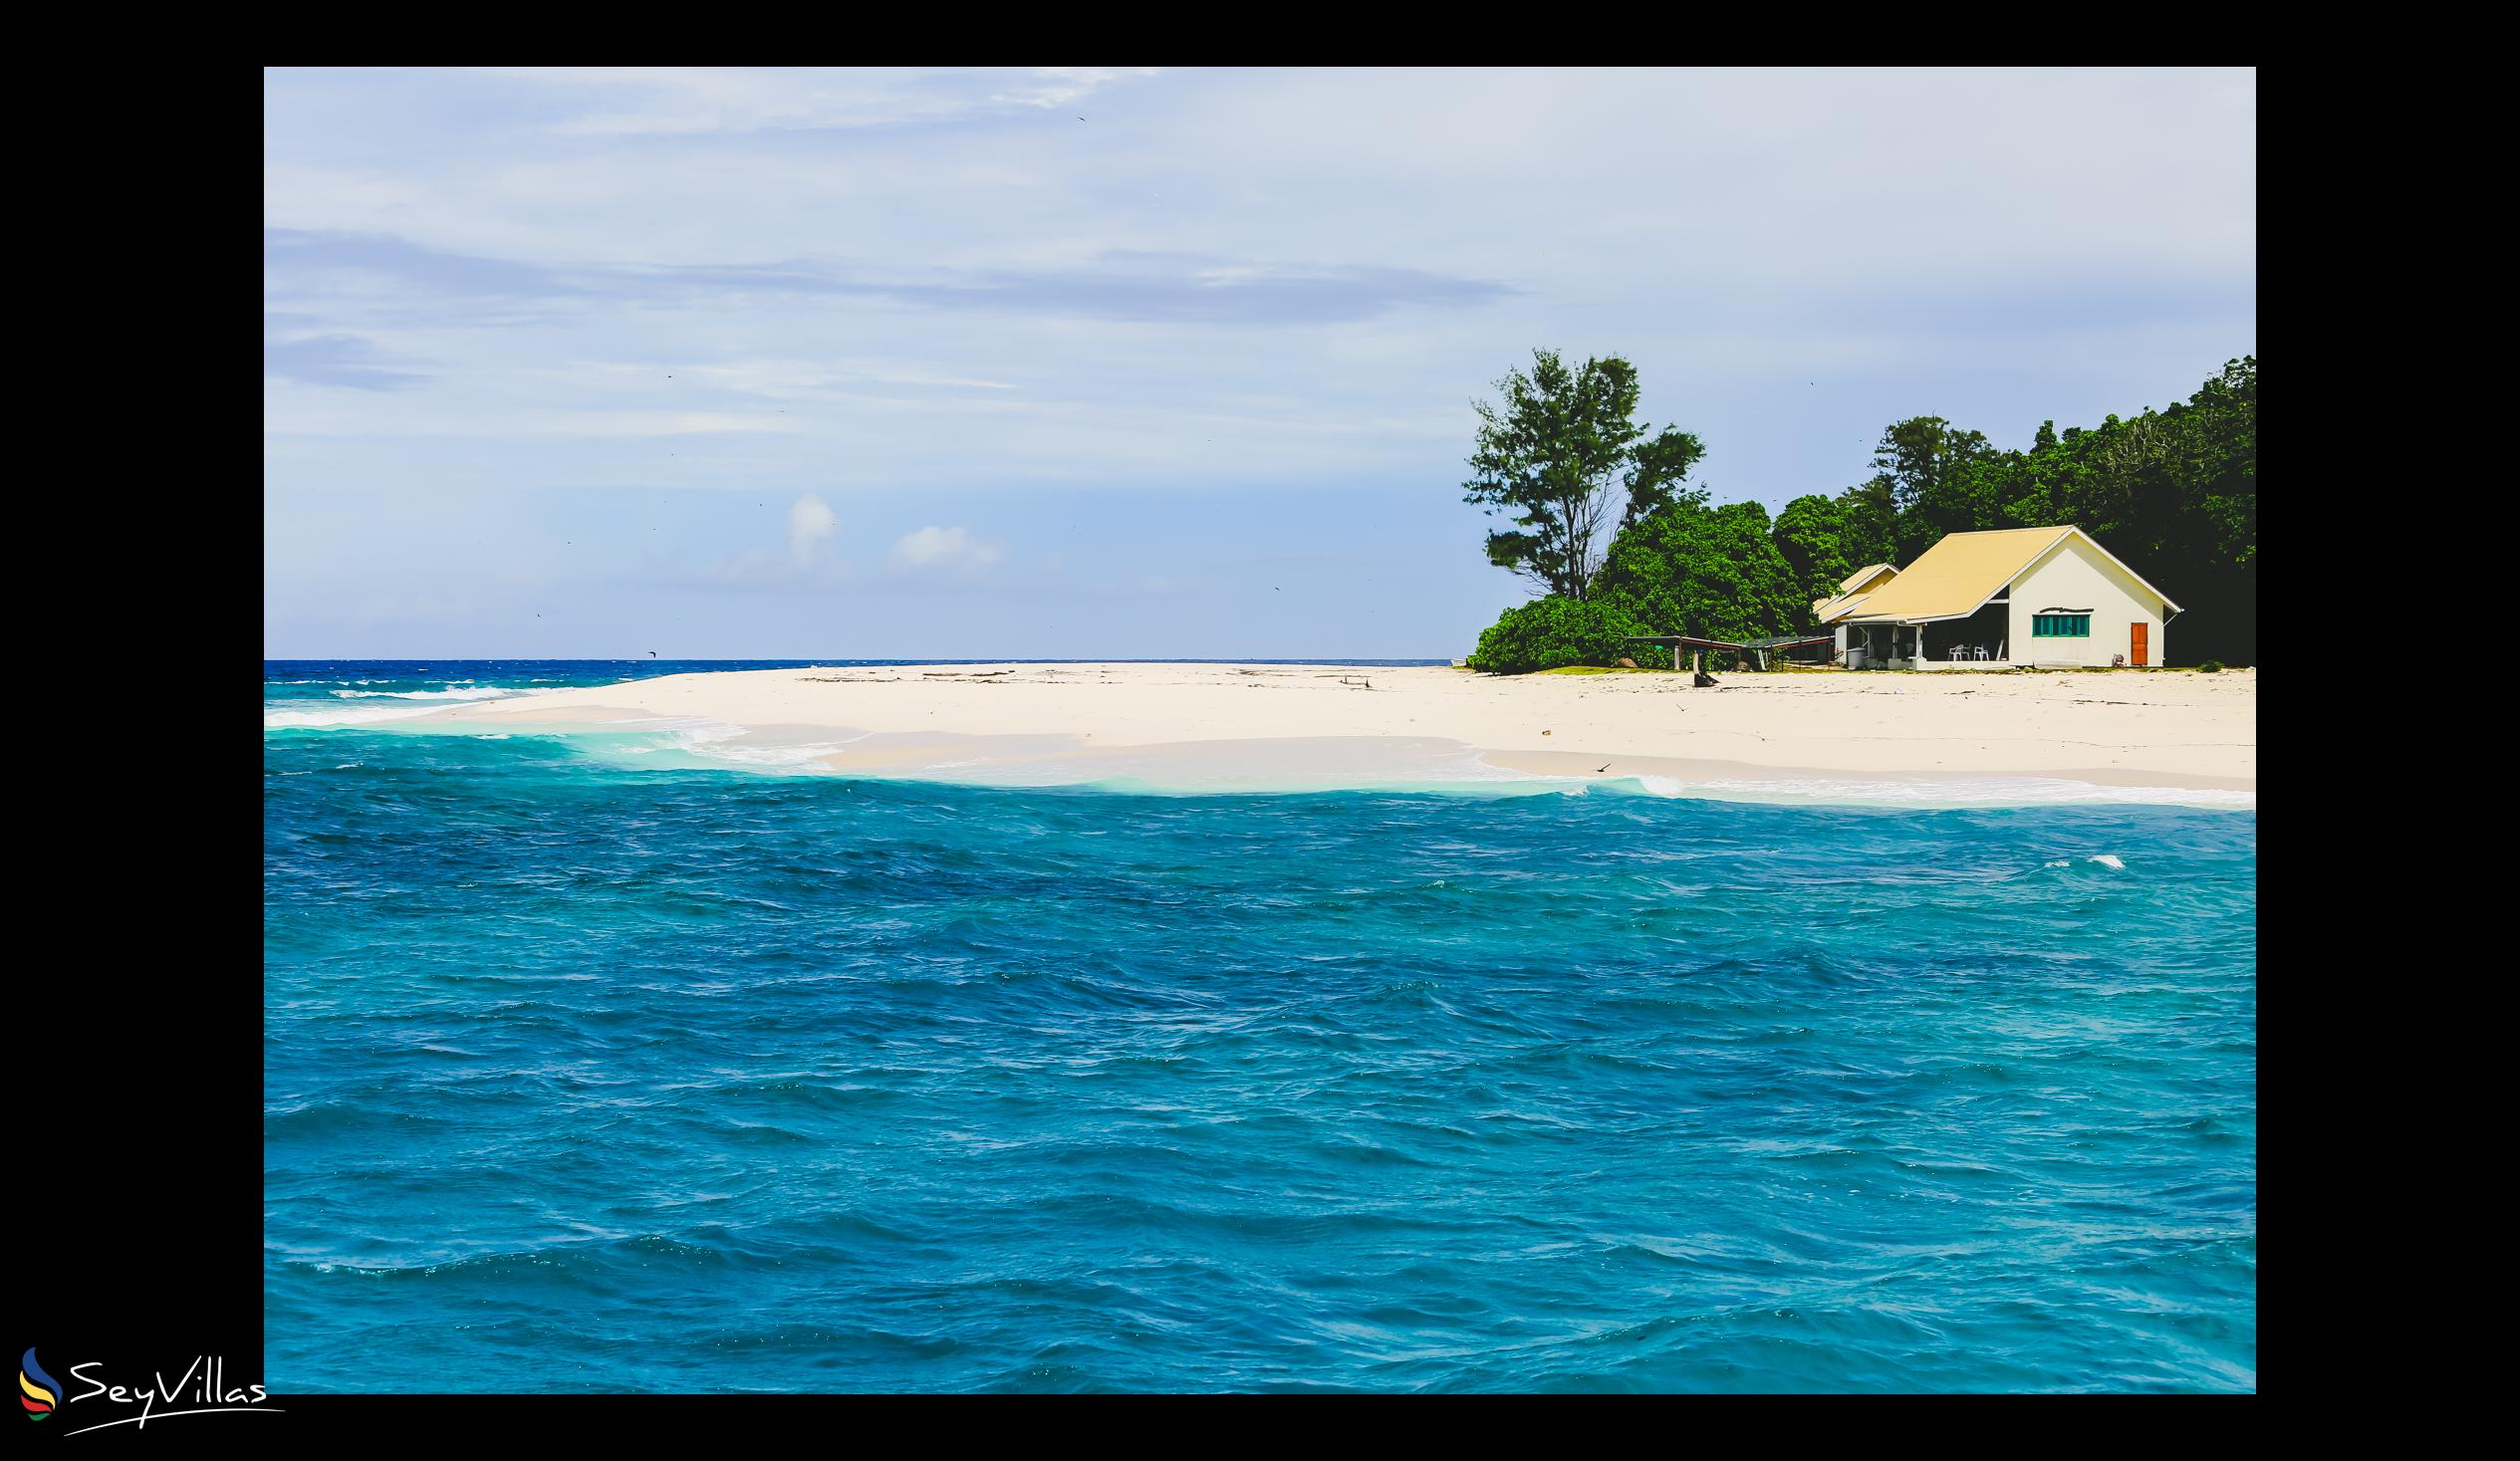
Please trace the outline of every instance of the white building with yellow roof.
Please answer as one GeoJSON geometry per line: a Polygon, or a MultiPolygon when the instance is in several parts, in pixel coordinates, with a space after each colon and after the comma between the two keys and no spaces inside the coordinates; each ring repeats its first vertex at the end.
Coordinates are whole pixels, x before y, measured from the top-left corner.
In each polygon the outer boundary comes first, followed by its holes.
{"type": "Polygon", "coordinates": [[[2182,610],[2077,527],[2067,526],[1949,534],[1902,570],[1876,564],[1847,577],[1836,595],[1813,605],[1823,626],[1835,630],[1839,649],[1848,667],[2156,666],[2164,662],[2163,624],[2182,610]]]}

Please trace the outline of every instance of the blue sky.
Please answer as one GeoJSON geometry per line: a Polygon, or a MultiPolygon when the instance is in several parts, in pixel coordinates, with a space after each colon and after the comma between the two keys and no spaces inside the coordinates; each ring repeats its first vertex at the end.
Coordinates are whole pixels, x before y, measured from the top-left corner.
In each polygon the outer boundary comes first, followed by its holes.
{"type": "Polygon", "coordinates": [[[1634,361],[1647,420],[1697,432],[1716,499],[1783,502],[1858,482],[1886,423],[1930,412],[2024,447],[2042,418],[2075,425],[2183,397],[2228,358],[2255,352],[2253,72],[1154,72],[1069,69],[982,72],[267,71],[265,91],[266,653],[272,656],[1452,656],[1526,590],[1480,555],[1488,520],[1458,498],[1479,395],[1537,345],[1634,361]]]}

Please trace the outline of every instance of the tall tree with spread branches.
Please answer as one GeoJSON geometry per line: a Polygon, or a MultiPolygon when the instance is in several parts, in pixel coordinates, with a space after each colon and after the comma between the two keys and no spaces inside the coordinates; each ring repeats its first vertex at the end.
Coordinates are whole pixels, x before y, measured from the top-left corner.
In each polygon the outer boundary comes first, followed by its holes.
{"type": "Polygon", "coordinates": [[[1685,476],[1705,452],[1695,435],[1668,427],[1649,437],[1650,425],[1634,419],[1639,393],[1635,366],[1622,358],[1590,359],[1572,368],[1553,351],[1535,349],[1531,372],[1513,369],[1495,384],[1503,403],[1473,402],[1480,419],[1464,500],[1481,505],[1490,515],[1507,514],[1512,527],[1490,533],[1485,544],[1490,562],[1518,574],[1546,593],[1580,601],[1587,598],[1615,536],[1682,496],[1685,476]]]}

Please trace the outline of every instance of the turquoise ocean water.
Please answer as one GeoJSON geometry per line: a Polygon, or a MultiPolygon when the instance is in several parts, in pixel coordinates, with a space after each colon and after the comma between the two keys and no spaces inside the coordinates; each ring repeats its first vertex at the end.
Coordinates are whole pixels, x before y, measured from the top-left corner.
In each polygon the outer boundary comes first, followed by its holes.
{"type": "Polygon", "coordinates": [[[1173,795],[891,782],[712,763],[655,733],[417,732],[407,710],[695,665],[276,662],[266,666],[266,1368],[274,1390],[1387,1389],[2249,1390],[2255,1389],[2255,812],[2122,803],[1948,809],[1590,793],[1173,795]]]}

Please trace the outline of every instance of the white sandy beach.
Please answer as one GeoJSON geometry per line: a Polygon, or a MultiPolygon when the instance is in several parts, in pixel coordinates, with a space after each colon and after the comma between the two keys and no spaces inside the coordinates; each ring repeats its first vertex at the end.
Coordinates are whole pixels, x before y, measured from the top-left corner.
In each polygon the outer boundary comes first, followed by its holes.
{"type": "Polygon", "coordinates": [[[817,668],[686,674],[451,708],[432,718],[547,723],[691,723],[742,729],[742,740],[806,747],[832,768],[862,774],[1054,781],[1239,766],[1242,782],[1281,781],[1297,766],[1330,778],[1407,763],[1434,780],[1518,775],[1706,779],[2050,778],[2109,786],[2255,791],[2255,672],[1854,673],[1846,672],[1730,673],[1714,688],[1693,688],[1685,674],[1548,674],[1498,678],[1446,667],[1108,663],[817,668]]]}

